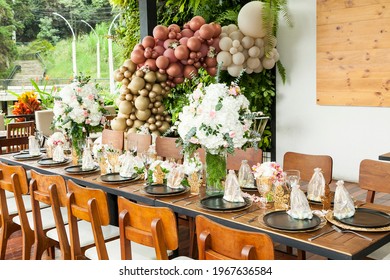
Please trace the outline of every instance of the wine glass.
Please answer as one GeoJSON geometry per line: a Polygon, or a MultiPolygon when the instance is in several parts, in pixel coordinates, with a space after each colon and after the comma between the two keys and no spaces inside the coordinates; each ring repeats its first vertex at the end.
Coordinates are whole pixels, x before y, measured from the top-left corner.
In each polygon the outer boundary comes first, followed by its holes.
{"type": "Polygon", "coordinates": [[[137,141],[133,141],[129,143],[129,147],[128,148],[132,155],[135,156],[137,155],[138,143],[137,141]]]}
{"type": "Polygon", "coordinates": [[[299,185],[300,181],[300,171],[298,170],[286,170],[285,172],[284,170],[285,176],[285,180],[288,187],[291,188],[295,186],[299,185]]]}
{"type": "Polygon", "coordinates": [[[149,155],[147,152],[142,152],[141,155],[140,155],[143,162],[143,164],[145,168],[145,180],[147,180],[148,176],[148,171],[152,162],[153,162],[153,160],[149,155]]]}

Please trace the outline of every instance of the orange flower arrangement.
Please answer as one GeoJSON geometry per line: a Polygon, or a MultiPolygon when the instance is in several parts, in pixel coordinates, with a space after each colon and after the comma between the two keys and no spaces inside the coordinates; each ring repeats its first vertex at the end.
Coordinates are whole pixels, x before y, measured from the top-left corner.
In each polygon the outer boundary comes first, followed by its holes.
{"type": "MultiPolygon", "coordinates": [[[[18,96],[18,100],[14,105],[12,113],[15,115],[33,114],[35,111],[40,110],[42,109],[41,104],[37,97],[37,94],[33,91],[27,91],[18,96]]],[[[26,119],[22,118],[18,118],[17,121],[23,121],[26,119]]]]}

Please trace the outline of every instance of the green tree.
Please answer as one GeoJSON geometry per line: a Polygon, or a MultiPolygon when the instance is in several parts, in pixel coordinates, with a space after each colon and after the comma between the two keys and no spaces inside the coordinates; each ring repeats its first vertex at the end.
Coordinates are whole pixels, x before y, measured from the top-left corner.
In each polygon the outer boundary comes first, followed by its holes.
{"type": "Polygon", "coordinates": [[[16,55],[16,49],[14,40],[12,39],[13,33],[15,29],[14,15],[10,5],[4,0],[0,0],[0,73],[6,71],[10,66],[12,62],[16,55]]]}
{"type": "Polygon", "coordinates": [[[59,40],[60,39],[58,35],[59,30],[53,27],[52,23],[53,21],[53,19],[49,17],[43,17],[45,18],[41,18],[40,21],[39,28],[40,26],[40,31],[37,36],[38,39],[44,39],[49,41],[54,44],[56,44],[59,40]]]}
{"type": "Polygon", "coordinates": [[[34,13],[35,9],[35,5],[32,0],[12,0],[12,8],[14,12],[15,21],[16,29],[16,42],[28,42],[36,38],[36,34],[38,33],[38,24],[36,21],[37,16],[34,13]]]}

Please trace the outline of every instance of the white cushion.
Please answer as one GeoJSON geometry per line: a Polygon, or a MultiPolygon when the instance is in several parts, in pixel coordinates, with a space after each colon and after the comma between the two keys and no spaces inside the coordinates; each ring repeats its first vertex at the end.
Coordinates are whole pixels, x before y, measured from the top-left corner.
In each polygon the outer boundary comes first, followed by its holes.
{"type": "MultiPolygon", "coordinates": [[[[142,245],[137,243],[131,242],[132,254],[132,260],[156,260],[156,256],[155,249],[152,247],[142,245]]],[[[107,252],[110,260],[121,260],[120,241],[121,240],[117,239],[106,243],[107,252]]],[[[85,251],[85,256],[92,260],[98,260],[98,256],[97,254],[96,247],[93,247],[85,251]]]]}
{"type": "MultiPolygon", "coordinates": [[[[156,255],[155,248],[139,244],[140,243],[131,242],[132,256],[132,260],[156,260],[156,255]]],[[[106,242],[106,246],[109,258],[109,260],[121,260],[120,239],[117,239],[112,241],[106,242]]],[[[85,251],[85,256],[92,260],[98,260],[98,255],[95,246],[85,251]]],[[[170,250],[167,251],[168,257],[174,253],[170,250]]],[[[179,258],[187,259],[191,259],[186,257],[178,257],[174,259],[181,259],[179,258]]]]}
{"type": "Polygon", "coordinates": [[[389,260],[390,258],[390,242],[389,242],[375,251],[368,255],[368,257],[373,259],[380,260],[385,259],[389,260]]]}
{"type": "MultiPolygon", "coordinates": [[[[92,230],[91,223],[86,221],[80,220],[79,222],[78,220],[78,225],[80,241],[80,246],[83,247],[90,245],[95,243],[92,230]]],[[[104,226],[102,227],[103,235],[105,240],[110,239],[115,237],[119,237],[119,229],[118,227],[109,225],[110,226],[104,226]]],[[[59,241],[56,229],[52,229],[47,232],[46,235],[50,238],[54,240],[59,241]]],[[[69,229],[69,225],[65,225],[66,235],[67,233],[68,239],[69,240],[70,238],[69,229]]]]}
{"type": "Polygon", "coordinates": [[[13,192],[5,191],[6,197],[7,198],[14,197],[14,193],[13,192]]]}
{"type": "MultiPolygon", "coordinates": [[[[46,229],[55,228],[55,226],[56,226],[51,206],[47,208],[41,209],[42,222],[42,226],[44,230],[46,229]]],[[[63,219],[64,223],[68,223],[67,211],[68,210],[64,207],[60,209],[63,219]]],[[[34,226],[33,220],[33,216],[32,212],[28,212],[27,216],[30,226],[33,230],[34,226]]],[[[19,216],[17,216],[13,218],[14,223],[19,224],[20,224],[20,221],[19,216]]]]}
{"type": "MultiPolygon", "coordinates": [[[[7,203],[9,215],[18,214],[16,202],[14,197],[9,197],[11,198],[7,198],[7,203]]],[[[30,211],[32,210],[31,203],[31,199],[30,195],[23,195],[22,197],[26,211],[30,211]]]]}

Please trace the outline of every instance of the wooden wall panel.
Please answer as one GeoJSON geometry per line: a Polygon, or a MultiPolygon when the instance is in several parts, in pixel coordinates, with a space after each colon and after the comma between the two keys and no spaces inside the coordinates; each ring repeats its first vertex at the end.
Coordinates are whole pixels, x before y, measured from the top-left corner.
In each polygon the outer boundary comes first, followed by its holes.
{"type": "Polygon", "coordinates": [[[324,105],[369,106],[377,106],[390,107],[390,0],[317,0],[317,104],[324,105]]]}

